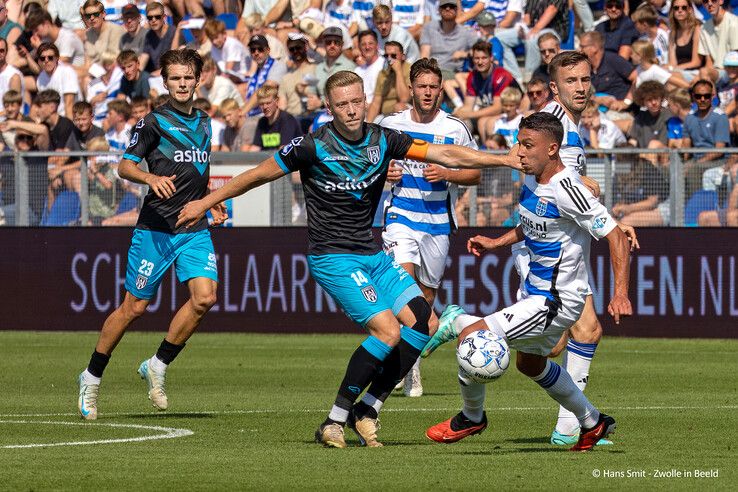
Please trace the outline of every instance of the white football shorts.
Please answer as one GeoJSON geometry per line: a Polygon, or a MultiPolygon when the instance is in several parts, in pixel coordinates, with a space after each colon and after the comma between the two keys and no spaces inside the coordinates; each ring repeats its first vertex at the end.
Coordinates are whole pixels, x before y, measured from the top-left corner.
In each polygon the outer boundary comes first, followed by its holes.
{"type": "Polygon", "coordinates": [[[385,252],[399,264],[410,263],[415,264],[415,275],[419,282],[428,287],[438,290],[446,265],[450,241],[448,235],[432,235],[421,231],[417,231],[398,223],[391,223],[385,229],[382,234],[383,243],[385,252]]]}
{"type": "Polygon", "coordinates": [[[483,318],[487,325],[492,331],[506,340],[510,348],[526,353],[544,356],[548,356],[560,339],[561,335],[579,319],[584,307],[584,299],[579,303],[565,302],[557,308],[546,297],[538,295],[532,296],[525,296],[514,304],[483,318]]]}

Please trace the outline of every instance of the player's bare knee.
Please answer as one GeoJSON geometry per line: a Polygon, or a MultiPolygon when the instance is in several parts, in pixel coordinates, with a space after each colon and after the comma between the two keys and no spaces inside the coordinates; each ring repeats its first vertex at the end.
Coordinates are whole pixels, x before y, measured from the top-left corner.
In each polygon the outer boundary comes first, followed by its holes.
{"type": "Polygon", "coordinates": [[[217,300],[217,296],[215,290],[207,292],[198,292],[193,294],[191,298],[191,302],[196,312],[203,314],[210,310],[217,300]]]}
{"type": "Polygon", "coordinates": [[[582,343],[598,343],[602,336],[602,327],[596,316],[590,316],[584,317],[583,315],[570,330],[571,338],[577,342],[582,343]]]}
{"type": "Polygon", "coordinates": [[[480,320],[464,328],[459,335],[457,341],[457,345],[462,341],[470,334],[480,330],[489,330],[489,328],[484,320],[485,319],[480,319],[480,320]]]}

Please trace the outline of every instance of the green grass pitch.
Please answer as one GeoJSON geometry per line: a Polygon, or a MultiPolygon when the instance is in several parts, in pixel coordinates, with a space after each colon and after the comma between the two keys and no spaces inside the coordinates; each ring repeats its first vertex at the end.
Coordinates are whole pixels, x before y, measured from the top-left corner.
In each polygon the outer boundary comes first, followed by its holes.
{"type": "Polygon", "coordinates": [[[100,394],[98,421],[85,423],[76,417],[77,375],[84,368],[96,340],[96,333],[52,333],[0,332],[0,490],[353,490],[664,489],[732,489],[738,480],[738,340],[605,339],[596,355],[586,392],[594,403],[617,419],[616,445],[580,455],[547,444],[558,409],[539,387],[512,369],[488,388],[487,409],[490,425],[484,433],[453,445],[439,445],[424,438],[425,428],[455,414],[460,406],[453,349],[445,346],[422,364],[425,395],[421,398],[390,397],[382,415],[379,437],[386,447],[379,449],[358,448],[354,435],[347,431],[350,449],[324,449],[313,442],[313,433],[328,411],[350,354],[362,338],[348,335],[286,335],[196,334],[168,373],[169,412],[157,414],[146,398],[145,385],[136,375],[137,364],[155,350],[163,334],[129,333],[119,346],[107,370],[100,394]],[[133,439],[168,433],[181,437],[139,441],[133,439]],[[62,443],[119,440],[71,447],[62,443]],[[687,477],[697,470],[714,475],[706,478],[687,477]],[[48,444],[41,447],[9,447],[48,444]]]}

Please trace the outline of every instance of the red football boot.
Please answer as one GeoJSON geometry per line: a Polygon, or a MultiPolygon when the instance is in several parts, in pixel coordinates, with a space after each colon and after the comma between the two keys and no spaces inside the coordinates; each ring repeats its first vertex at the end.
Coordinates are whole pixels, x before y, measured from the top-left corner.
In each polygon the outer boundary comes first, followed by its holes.
{"type": "Polygon", "coordinates": [[[616,428],[616,422],[612,417],[601,413],[597,423],[592,429],[581,429],[579,439],[576,445],[569,449],[572,451],[586,451],[590,450],[602,439],[606,438],[609,434],[614,432],[616,428]]]}
{"type": "Polygon", "coordinates": [[[426,436],[433,441],[441,443],[455,443],[469,436],[481,433],[486,429],[487,425],[486,413],[483,413],[483,418],[481,422],[475,423],[470,420],[460,411],[456,416],[433,426],[427,429],[426,436]]]}

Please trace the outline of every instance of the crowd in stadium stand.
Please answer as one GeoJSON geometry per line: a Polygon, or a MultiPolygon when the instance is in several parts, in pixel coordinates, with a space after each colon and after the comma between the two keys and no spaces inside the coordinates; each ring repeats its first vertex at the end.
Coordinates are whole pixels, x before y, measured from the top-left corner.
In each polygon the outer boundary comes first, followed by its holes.
{"type": "MultiPolygon", "coordinates": [[[[340,70],[352,70],[362,76],[368,105],[368,122],[408,107],[410,65],[420,57],[436,57],[443,72],[443,109],[466,121],[482,148],[502,149],[514,146],[520,117],[544,107],[550,96],[547,64],[561,50],[581,49],[592,63],[594,95],[581,120],[580,135],[586,147],[605,150],[624,145],[648,149],[729,147],[738,136],[738,17],[731,12],[738,0],[349,0],[103,0],[0,0],[0,97],[2,101],[1,150],[119,150],[128,147],[132,127],[148,110],[168,100],[158,65],[163,52],[187,46],[198,51],[205,60],[196,106],[212,116],[213,151],[271,151],[331,120],[323,101],[326,78],[340,70]]],[[[631,225],[669,225],[669,154],[643,153],[613,187],[614,214],[631,225]]],[[[700,212],[699,225],[738,225],[738,192],[735,160],[719,152],[685,155],[685,198],[712,197],[717,204],[700,212]]],[[[109,201],[116,160],[100,157],[88,167],[93,223],[129,224],[132,213],[109,201]]],[[[48,194],[32,198],[30,205],[37,224],[61,194],[80,190],[80,159],[51,157],[46,175],[30,177],[48,182],[48,194]]],[[[483,190],[477,198],[486,207],[480,224],[500,225],[509,215],[510,195],[486,197],[483,190]]],[[[12,157],[1,162],[0,210],[11,216],[14,194],[12,157]]],[[[127,190],[117,190],[118,202],[127,190]]]]}

